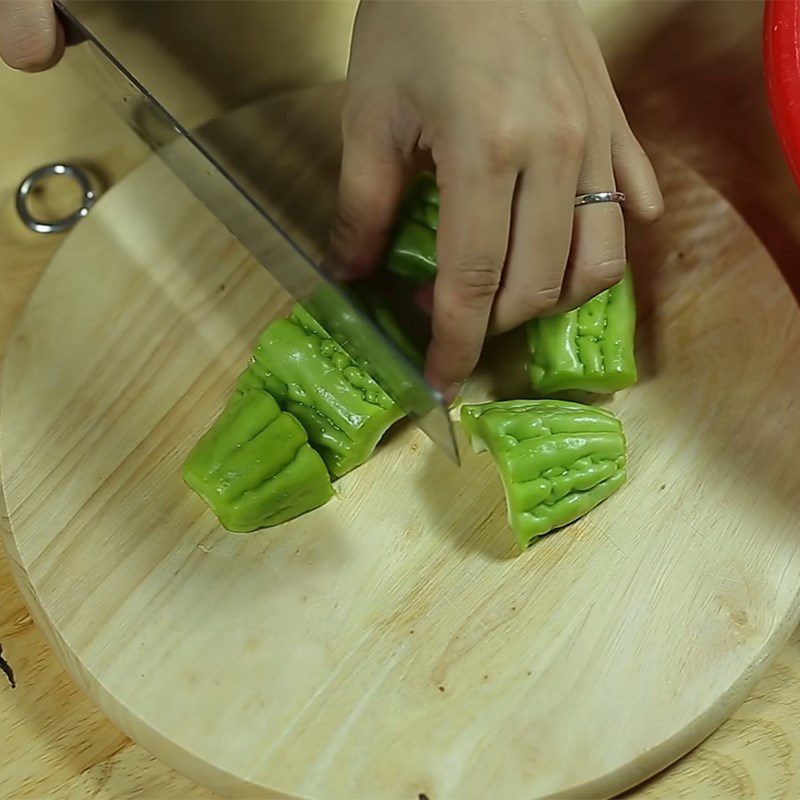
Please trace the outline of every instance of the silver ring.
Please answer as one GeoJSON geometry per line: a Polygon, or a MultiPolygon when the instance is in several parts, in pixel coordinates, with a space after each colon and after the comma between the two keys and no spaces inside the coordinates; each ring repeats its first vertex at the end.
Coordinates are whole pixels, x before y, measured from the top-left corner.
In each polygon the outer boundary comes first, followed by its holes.
{"type": "Polygon", "coordinates": [[[16,210],[23,223],[30,229],[38,233],[50,234],[62,232],[70,229],[81,219],[85,217],[96,201],[96,194],[86,173],[78,167],[72,165],[60,163],[54,163],[40,167],[29,174],[22,182],[17,190],[16,201],[16,210]],[[49,176],[69,176],[77,183],[83,194],[81,204],[78,209],[62,219],[48,222],[37,219],[30,212],[28,208],[28,199],[31,193],[38,183],[49,176]]]}
{"type": "Polygon", "coordinates": [[[622,203],[626,200],[626,196],[623,192],[615,191],[605,191],[585,194],[575,196],[574,207],[598,203],[610,202],[615,203],[622,203]]]}

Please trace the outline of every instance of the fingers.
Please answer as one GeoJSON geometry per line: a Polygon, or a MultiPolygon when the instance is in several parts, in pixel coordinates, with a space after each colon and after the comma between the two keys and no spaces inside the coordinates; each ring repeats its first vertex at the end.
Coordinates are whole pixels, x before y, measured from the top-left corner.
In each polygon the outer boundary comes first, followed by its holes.
{"type": "Polygon", "coordinates": [[[42,71],[56,64],[64,52],[64,32],[56,17],[52,0],[0,0],[0,57],[12,68],[29,72],[42,71]]]}
{"type": "MultiPolygon", "coordinates": [[[[458,381],[472,369],[480,352],[479,336],[485,336],[479,321],[494,287],[499,286],[490,315],[490,332],[506,331],[533,317],[560,313],[576,307],[621,280],[626,266],[625,225],[622,206],[617,203],[600,203],[574,208],[574,195],[618,189],[615,176],[620,173],[635,216],[652,220],[662,212],[663,202],[653,167],[637,142],[615,154],[610,135],[597,132],[574,159],[562,151],[549,171],[542,157],[518,179],[509,243],[506,248],[505,271],[500,282],[494,277],[498,269],[503,272],[502,234],[482,249],[491,225],[501,223],[500,233],[508,231],[505,218],[510,181],[495,183],[496,201],[480,201],[474,189],[453,191],[451,210],[460,198],[475,198],[462,213],[473,213],[473,218],[464,221],[460,251],[454,263],[481,263],[485,279],[484,304],[478,302],[468,314],[454,302],[450,285],[439,281],[433,293],[428,290],[418,292],[417,301],[424,309],[433,303],[435,337],[438,333],[440,346],[429,353],[429,375],[438,389],[458,381]],[[476,207],[487,213],[474,220],[476,207]],[[441,347],[442,339],[459,343],[441,347]]],[[[444,253],[440,222],[440,270],[444,253]]]]}
{"type": "Polygon", "coordinates": [[[575,158],[549,165],[530,168],[521,178],[515,207],[510,251],[501,289],[498,293],[492,315],[491,332],[496,333],[507,331],[528,320],[550,311],[559,300],[570,244],[573,221],[573,205],[579,161],[575,158]]]}
{"type": "Polygon", "coordinates": [[[619,189],[627,195],[625,210],[642,221],[654,221],[664,212],[664,202],[655,171],[645,152],[626,124],[623,130],[615,136],[612,142],[612,154],[615,176],[619,189]]]}
{"type": "Polygon", "coordinates": [[[516,170],[498,172],[472,169],[442,170],[440,165],[438,177],[441,191],[439,228],[437,236],[438,272],[434,287],[432,334],[426,361],[426,378],[450,400],[477,363],[486,334],[491,308],[500,282],[508,245],[511,210],[517,175],[516,170]]]}
{"type": "Polygon", "coordinates": [[[343,151],[336,212],[330,236],[329,255],[330,268],[336,277],[347,279],[362,277],[374,269],[383,255],[394,223],[394,218],[404,190],[407,174],[404,156],[387,135],[382,135],[379,130],[363,123],[352,126],[345,120],[343,134],[343,151]]]}
{"type": "MultiPolygon", "coordinates": [[[[559,313],[574,308],[620,280],[624,272],[626,259],[624,218],[620,204],[608,202],[580,206],[574,209],[574,220],[570,258],[558,303],[550,309],[548,313],[559,313]]],[[[595,148],[589,149],[580,174],[576,194],[615,190],[615,184],[610,150],[607,138],[603,144],[602,139],[595,148]]]]}

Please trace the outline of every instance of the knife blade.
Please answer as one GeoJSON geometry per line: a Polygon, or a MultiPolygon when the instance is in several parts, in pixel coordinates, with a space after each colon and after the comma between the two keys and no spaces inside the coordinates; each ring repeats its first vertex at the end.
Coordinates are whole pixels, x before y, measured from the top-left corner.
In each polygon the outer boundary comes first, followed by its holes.
{"type": "Polygon", "coordinates": [[[54,0],[70,41],[78,41],[72,61],[131,128],[288,293],[307,308],[356,363],[369,372],[421,430],[456,464],[460,463],[458,449],[449,414],[440,394],[429,385],[419,370],[374,323],[341,286],[331,278],[332,266],[317,263],[298,242],[260,202],[229,173],[195,135],[178,122],[156,98],[61,0],[54,0]],[[276,232],[298,258],[285,261],[274,257],[274,236],[276,232]]]}

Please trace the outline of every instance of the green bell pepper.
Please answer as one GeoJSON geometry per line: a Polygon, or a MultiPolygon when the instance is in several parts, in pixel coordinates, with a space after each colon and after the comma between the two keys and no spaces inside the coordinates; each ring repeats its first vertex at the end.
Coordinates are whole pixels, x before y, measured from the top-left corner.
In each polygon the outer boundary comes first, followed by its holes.
{"type": "Polygon", "coordinates": [[[354,363],[346,353],[302,306],[297,305],[289,318],[274,321],[260,336],[249,366],[238,380],[238,389],[243,392],[254,386],[269,392],[283,409],[296,417],[307,431],[310,444],[319,452],[334,477],[342,476],[368,459],[384,432],[403,415],[402,411],[375,381],[354,363]]]}
{"type": "Polygon", "coordinates": [[[306,432],[295,417],[282,411],[272,396],[266,392],[250,388],[231,398],[224,411],[193,448],[184,465],[184,480],[212,509],[226,529],[236,532],[247,532],[284,522],[324,504],[333,494],[330,478],[323,460],[308,444],[306,432]]]}
{"type": "Polygon", "coordinates": [[[529,374],[534,390],[541,395],[573,390],[595,393],[611,393],[634,384],[637,379],[634,345],[636,310],[631,273],[629,267],[622,280],[577,308],[557,316],[536,318],[527,323],[528,344],[531,355],[529,374]]]}
{"type": "Polygon", "coordinates": [[[461,422],[476,452],[488,450],[497,463],[506,495],[509,521],[519,546],[524,549],[540,536],[578,519],[611,495],[622,485],[626,477],[626,443],[621,424],[609,411],[566,401],[544,400],[517,400],[462,406],[461,422]]]}
{"type": "Polygon", "coordinates": [[[423,284],[431,282],[435,279],[437,270],[436,251],[436,233],[438,228],[439,208],[439,194],[434,177],[428,173],[422,173],[412,184],[401,207],[385,260],[385,266],[389,271],[414,283],[423,284]]]}

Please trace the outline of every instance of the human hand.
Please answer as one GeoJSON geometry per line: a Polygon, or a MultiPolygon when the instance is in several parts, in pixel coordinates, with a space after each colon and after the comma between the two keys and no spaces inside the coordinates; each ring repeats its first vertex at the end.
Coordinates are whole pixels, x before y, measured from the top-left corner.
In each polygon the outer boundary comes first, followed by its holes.
{"type": "Polygon", "coordinates": [[[33,72],[45,70],[57,63],[63,54],[65,43],[64,32],[56,17],[54,8],[51,0],[0,0],[0,58],[11,67],[22,71],[33,72]]]}
{"type": "Polygon", "coordinates": [[[576,194],[619,189],[627,194],[626,210],[646,220],[659,216],[663,203],[654,170],[630,129],[614,91],[595,37],[577,4],[571,0],[523,1],[361,0],[354,31],[343,120],[343,156],[337,217],[330,239],[335,260],[354,276],[371,270],[381,259],[413,161],[426,150],[433,160],[441,196],[437,250],[438,272],[433,291],[432,338],[426,359],[426,376],[449,399],[476,365],[487,332],[506,331],[535,316],[568,310],[618,281],[626,264],[624,222],[619,204],[605,203],[574,208],[576,194]]]}

